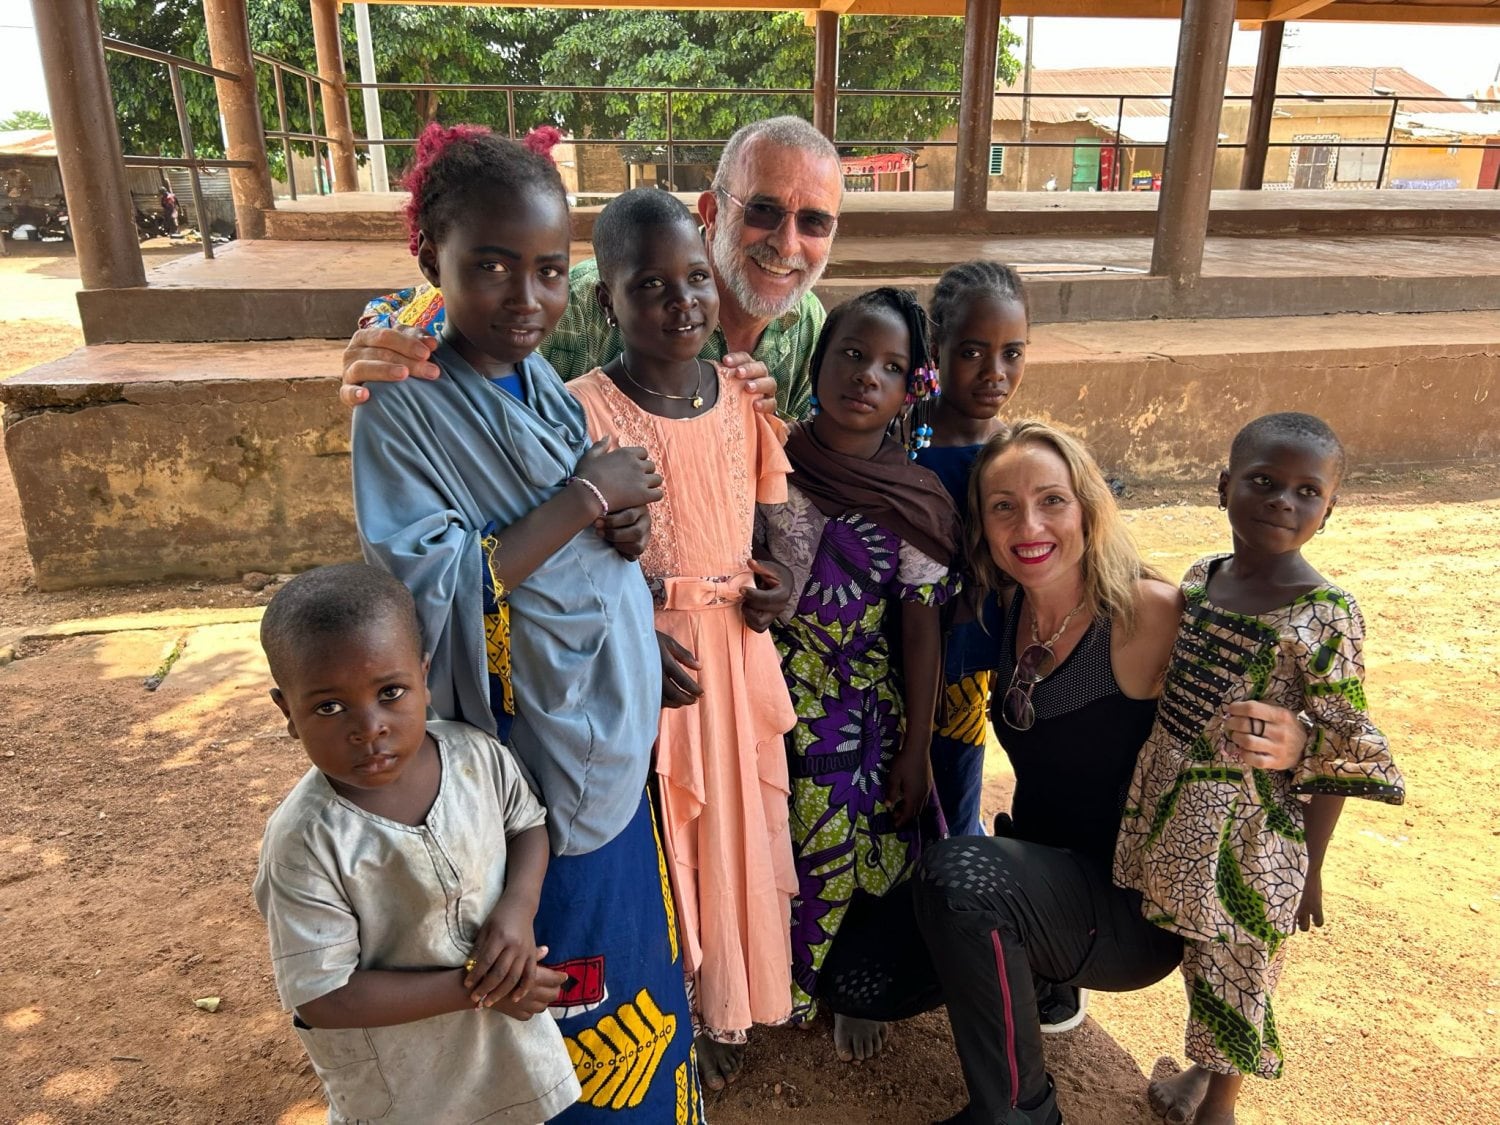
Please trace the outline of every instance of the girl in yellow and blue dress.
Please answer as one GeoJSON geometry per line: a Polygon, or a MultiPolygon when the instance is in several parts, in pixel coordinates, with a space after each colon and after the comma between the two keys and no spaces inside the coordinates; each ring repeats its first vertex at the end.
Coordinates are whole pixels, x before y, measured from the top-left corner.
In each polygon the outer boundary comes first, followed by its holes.
{"type": "Polygon", "coordinates": [[[1186,1053],[1195,1065],[1149,1090],[1154,1109],[1172,1121],[1217,1125],[1231,1122],[1243,1075],[1280,1076],[1282,1053],[1271,1003],[1289,934],[1322,923],[1321,865],[1345,796],[1402,804],[1405,783],[1368,711],[1363,684],[1363,618],[1353,596],[1322,576],[1303,557],[1300,550],[1329,521],[1344,472],[1345,452],[1331,428],[1310,414],[1282,413],[1257,418],[1238,433],[1218,483],[1219,505],[1227,511],[1235,550],[1194,563],[1181,584],[1186,604],[1160,699],[1155,725],[1137,760],[1118,840],[1114,876],[1119,885],[1141,891],[1145,917],[1184,938],[1183,968],[1189,1005],[1186,1053]],[[1264,739],[1265,720],[1250,716],[1246,700],[1272,704],[1310,715],[1313,730],[1301,757],[1264,739]]]}
{"type": "MultiPolygon", "coordinates": [[[[984,443],[1004,426],[1000,416],[1023,381],[1029,324],[1025,293],[1016,270],[996,262],[977,260],[953,266],[939,278],[928,310],[942,393],[917,407],[925,444],[915,452],[917,464],[934,472],[948,491],[961,517],[967,511],[971,470],[984,443]]],[[[982,833],[980,802],[987,725],[986,716],[995,663],[995,638],[1000,630],[994,596],[980,597],[974,584],[966,583],[967,593],[954,601],[951,625],[946,639],[944,684],[931,751],[936,794],[952,835],[982,833]]]]}
{"type": "Polygon", "coordinates": [[[430,671],[433,710],[501,737],[524,766],[545,806],[552,854],[535,914],[535,931],[568,981],[552,1009],[583,1091],[563,1121],[691,1125],[701,1118],[682,959],[646,785],[663,694],[652,604],[639,564],[602,537],[600,525],[661,498],[660,477],[642,450],[588,439],[584,411],[537,349],[568,304],[569,214],[562,182],[550,161],[480,127],[432,125],[423,135],[408,185],[417,264],[445,297],[446,313],[434,359],[443,378],[372,385],[368,402],[356,411],[351,441],[356,515],[364,555],[400,578],[414,594],[430,671]]]}

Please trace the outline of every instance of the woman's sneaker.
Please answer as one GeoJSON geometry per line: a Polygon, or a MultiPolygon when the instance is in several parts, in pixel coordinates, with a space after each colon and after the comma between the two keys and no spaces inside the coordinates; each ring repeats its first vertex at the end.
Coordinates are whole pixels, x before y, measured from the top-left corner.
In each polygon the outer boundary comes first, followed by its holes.
{"type": "Polygon", "coordinates": [[[1088,1004],[1088,990],[1069,985],[1038,982],[1037,995],[1038,1009],[1042,1034],[1061,1034],[1072,1030],[1079,1026],[1086,1017],[1088,1004]]]}

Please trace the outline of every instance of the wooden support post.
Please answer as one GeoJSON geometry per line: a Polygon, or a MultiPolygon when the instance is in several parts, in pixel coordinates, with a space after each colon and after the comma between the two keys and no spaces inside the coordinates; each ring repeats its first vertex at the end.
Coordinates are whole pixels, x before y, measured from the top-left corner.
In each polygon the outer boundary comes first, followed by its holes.
{"type": "Polygon", "coordinates": [[[836,131],[840,20],[838,12],[821,10],[816,13],[815,40],[814,108],[813,125],[830,141],[834,140],[836,131]]]}
{"type": "Polygon", "coordinates": [[[1171,113],[1154,243],[1151,274],[1168,278],[1175,287],[1191,286],[1200,276],[1210,208],[1213,173],[1236,0],[1184,0],[1172,94],[1171,113]]]}
{"type": "Polygon", "coordinates": [[[1261,37],[1253,87],[1240,184],[1241,190],[1261,190],[1263,184],[1285,24],[1279,20],[1263,23],[1260,30],[1261,37]]]}
{"type": "Polygon", "coordinates": [[[964,216],[981,216],[987,209],[989,162],[992,134],[1000,11],[1000,0],[965,0],[965,37],[961,83],[961,98],[955,168],[954,211],[964,216]]]}
{"type": "Polygon", "coordinates": [[[335,192],[357,191],[359,187],[341,44],[339,21],[339,0],[310,0],[318,73],[323,81],[320,85],[325,132],[331,139],[330,149],[335,192]]]}
{"type": "Polygon", "coordinates": [[[202,0],[212,66],[238,75],[238,80],[214,79],[226,141],[226,159],[248,161],[252,167],[228,170],[239,238],[265,238],[265,211],[274,209],[274,191],[269,171],[246,10],[246,0],[202,0]]]}
{"type": "Polygon", "coordinates": [[[32,0],[34,23],[41,56],[58,159],[84,289],[132,288],[147,285],[134,219],[104,52],[96,0],[32,0]]]}

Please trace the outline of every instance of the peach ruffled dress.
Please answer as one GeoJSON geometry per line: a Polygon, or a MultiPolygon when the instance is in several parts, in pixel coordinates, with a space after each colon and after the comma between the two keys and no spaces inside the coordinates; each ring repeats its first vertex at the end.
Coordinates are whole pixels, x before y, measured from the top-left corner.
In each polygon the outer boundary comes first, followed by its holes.
{"type": "Polygon", "coordinates": [[[702,665],[697,677],[704,693],[694,706],[663,710],[656,757],[663,830],[687,967],[701,1029],[720,1042],[742,1042],[750,1025],[783,1023],[791,1013],[789,907],[798,887],[788,827],[789,780],[783,736],[796,721],[772,637],[747,628],[741,609],[742,590],[754,584],[750,560],[755,504],[785,502],[790,465],[781,448],[786,432],[779,421],[753,410],[753,399],[719,370],[719,398],[712,408],[690,419],[669,419],[646,413],[597,368],[567,385],[586,412],[591,437],[615,436],[623,445],[644,447],[664,478],[664,498],[652,507],[652,536],[640,563],[656,597],[655,627],[693,652],[702,665]]]}

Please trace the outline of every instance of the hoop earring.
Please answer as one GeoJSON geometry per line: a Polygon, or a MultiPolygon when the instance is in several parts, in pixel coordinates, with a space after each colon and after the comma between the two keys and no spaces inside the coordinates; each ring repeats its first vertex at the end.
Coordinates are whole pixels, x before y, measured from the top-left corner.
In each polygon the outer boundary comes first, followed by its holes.
{"type": "Polygon", "coordinates": [[[1222,511],[1227,511],[1227,502],[1224,496],[1220,495],[1218,502],[1218,509],[1222,511]]]}

